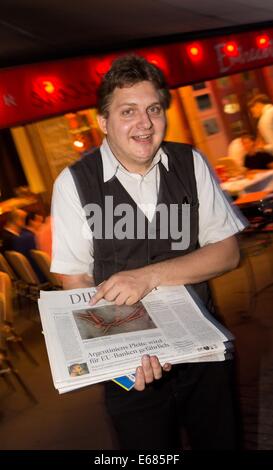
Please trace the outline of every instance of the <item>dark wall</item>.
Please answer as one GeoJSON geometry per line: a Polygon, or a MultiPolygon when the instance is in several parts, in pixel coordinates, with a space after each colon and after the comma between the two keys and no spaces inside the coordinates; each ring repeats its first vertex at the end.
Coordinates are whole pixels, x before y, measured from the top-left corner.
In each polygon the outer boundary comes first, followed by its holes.
{"type": "Polygon", "coordinates": [[[11,133],[9,129],[2,129],[0,132],[0,192],[1,190],[0,200],[4,200],[15,196],[14,189],[19,186],[27,185],[27,181],[22,167],[19,159],[15,145],[13,141],[11,133]]]}

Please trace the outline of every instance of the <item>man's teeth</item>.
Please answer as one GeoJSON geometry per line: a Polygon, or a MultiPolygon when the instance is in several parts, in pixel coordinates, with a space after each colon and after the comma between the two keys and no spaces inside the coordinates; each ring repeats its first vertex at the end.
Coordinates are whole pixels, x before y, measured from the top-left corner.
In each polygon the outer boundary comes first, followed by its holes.
{"type": "Polygon", "coordinates": [[[150,135],[144,135],[142,136],[135,136],[134,138],[137,140],[147,140],[152,136],[150,135]]]}

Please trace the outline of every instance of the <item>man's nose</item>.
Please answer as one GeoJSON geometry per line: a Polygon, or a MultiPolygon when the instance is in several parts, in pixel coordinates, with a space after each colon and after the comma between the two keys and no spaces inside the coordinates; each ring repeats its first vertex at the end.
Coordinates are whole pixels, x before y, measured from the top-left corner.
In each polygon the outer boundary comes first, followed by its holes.
{"type": "Polygon", "coordinates": [[[148,113],[145,111],[143,112],[141,112],[138,117],[137,127],[141,129],[150,129],[152,126],[153,125],[148,113]]]}

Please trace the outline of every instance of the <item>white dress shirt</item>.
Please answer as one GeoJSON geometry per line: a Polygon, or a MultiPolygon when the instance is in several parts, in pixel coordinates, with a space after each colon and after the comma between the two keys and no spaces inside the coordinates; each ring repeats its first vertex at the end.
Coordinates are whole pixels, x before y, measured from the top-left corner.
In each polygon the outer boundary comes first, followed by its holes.
{"type": "MultiPolygon", "coordinates": [[[[70,275],[87,273],[93,275],[93,249],[92,234],[87,222],[70,170],[66,167],[55,181],[52,202],[53,230],[53,246],[51,270],[53,272],[70,275]]],[[[235,234],[244,229],[245,221],[230,204],[217,182],[205,159],[198,151],[193,150],[194,167],[199,203],[199,235],[198,239],[200,246],[202,246],[222,240],[235,234]]],[[[160,147],[154,158],[151,166],[145,175],[128,172],[113,155],[105,138],[100,148],[102,157],[104,183],[115,175],[146,216],[151,221],[156,208],[160,179],[159,160],[168,171],[168,157],[160,147]]]]}

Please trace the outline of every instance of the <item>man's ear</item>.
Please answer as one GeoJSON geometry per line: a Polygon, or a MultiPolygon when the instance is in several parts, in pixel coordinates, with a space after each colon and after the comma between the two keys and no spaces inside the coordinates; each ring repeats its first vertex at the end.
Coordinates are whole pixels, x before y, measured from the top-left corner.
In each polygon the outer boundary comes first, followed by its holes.
{"type": "Polygon", "coordinates": [[[106,126],[107,119],[103,116],[99,114],[97,116],[97,120],[100,128],[102,132],[106,135],[107,135],[107,124],[106,126]]]}

